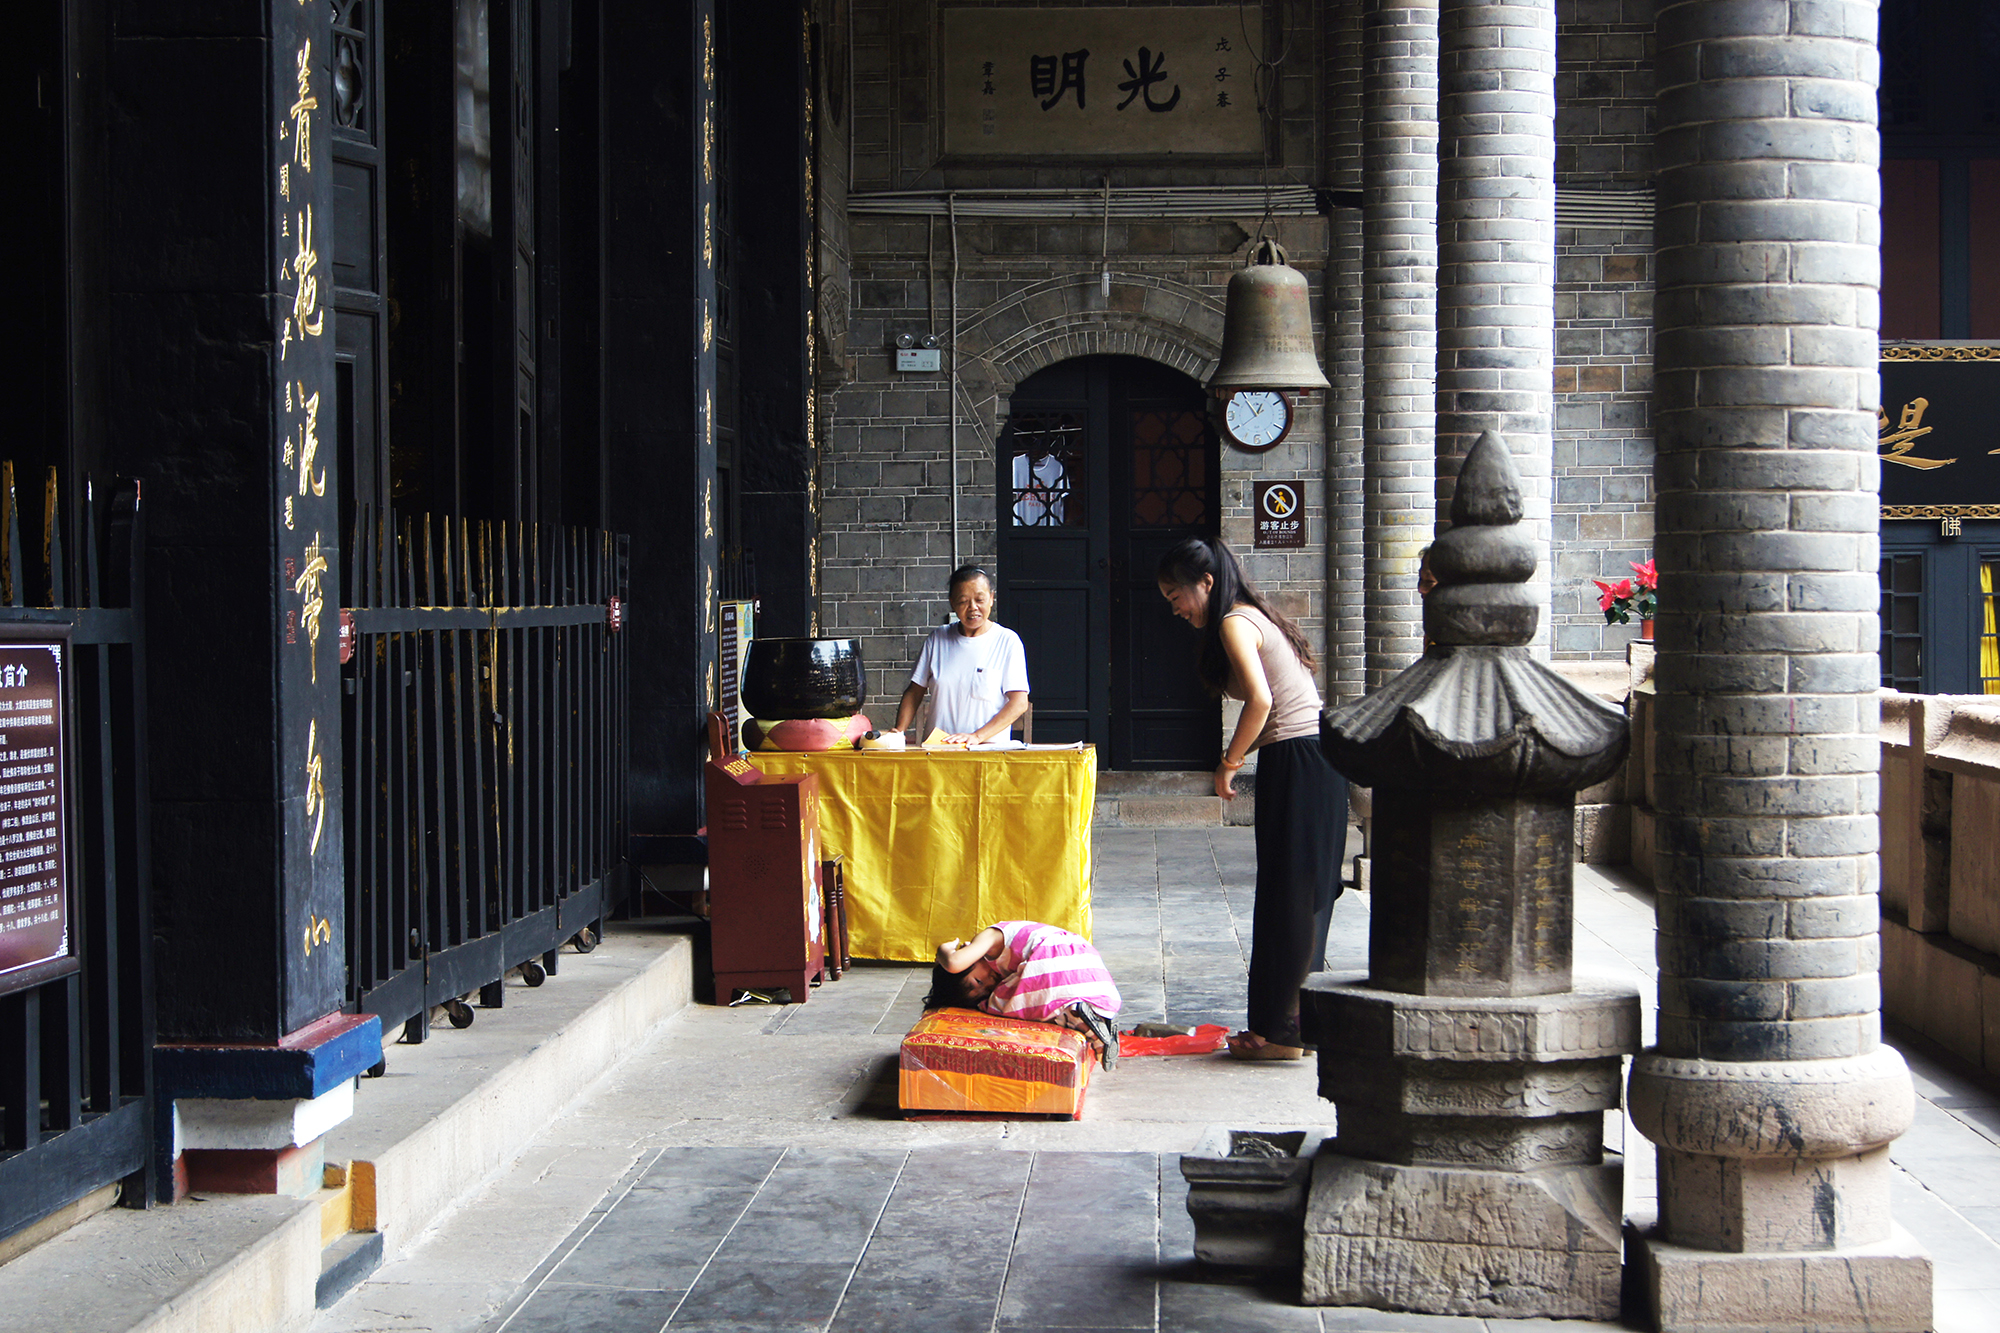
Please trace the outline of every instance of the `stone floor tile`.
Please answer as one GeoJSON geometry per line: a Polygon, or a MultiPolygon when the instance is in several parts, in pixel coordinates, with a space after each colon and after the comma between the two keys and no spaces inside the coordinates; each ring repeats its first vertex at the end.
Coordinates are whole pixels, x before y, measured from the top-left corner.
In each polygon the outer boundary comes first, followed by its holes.
{"type": "Polygon", "coordinates": [[[689,1290],[668,1326],[675,1333],[693,1329],[705,1333],[821,1333],[833,1317],[853,1271],[850,1263],[776,1262],[768,1259],[712,1263],[689,1290]]]}
{"type": "Polygon", "coordinates": [[[1978,1229],[1990,1239],[2000,1242],[2000,1200],[1996,1200],[1995,1204],[1988,1206],[1975,1206],[1963,1207],[1957,1210],[1967,1222],[1978,1229]]]}
{"type": "Polygon", "coordinates": [[[425,1329],[429,1333],[458,1333],[482,1328],[508,1301],[509,1293],[484,1284],[447,1281],[417,1282],[372,1281],[364,1283],[330,1310],[320,1312],[313,1325],[314,1333],[380,1333],[385,1330],[425,1329]]]}
{"type": "MultiPolygon", "coordinates": [[[[896,1043],[920,1014],[928,967],[867,963],[813,992],[807,1004],[754,1011],[694,1006],[650,1036],[470,1205],[313,1324],[314,1333],[479,1329],[511,1307],[560,1292],[623,1289],[570,1280],[592,1263],[621,1284],[689,1282],[691,1303],[674,1315],[674,1331],[805,1329],[884,1333],[1101,1328],[1222,1333],[1239,1328],[1364,1333],[1576,1333],[1612,1327],[1563,1321],[1501,1321],[1296,1306],[1281,1288],[1196,1267],[1177,1158],[1209,1127],[1331,1127],[1333,1107],[1317,1098],[1314,1064],[1240,1064],[1218,1056],[1134,1058],[1095,1080],[1082,1121],[906,1122],[896,1107],[896,1043]],[[689,1274],[745,1215],[772,1218],[693,1278],[689,1274]],[[717,1214],[727,1196],[740,1201],[737,1220],[717,1214]],[[1074,1263],[1080,1246],[1111,1257],[1074,1263]]],[[[1128,1003],[1120,1026],[1150,1015],[1241,1026],[1255,861],[1248,830],[1102,830],[1096,859],[1098,944],[1119,971],[1128,1003]]],[[[1922,1099],[1917,1126],[1897,1144],[1895,1214],[1938,1260],[1938,1327],[1948,1333],[2000,1330],[1994,1237],[2000,1236],[2000,1153],[1994,1117],[2000,1095],[1918,1040],[1905,1049],[1922,1099]]],[[[1578,969],[1651,985],[1653,899],[1612,870],[1578,867],[1578,969]]],[[[1335,910],[1328,970],[1364,971],[1370,899],[1349,892],[1335,910]]],[[[1641,1209],[1654,1191],[1653,1149],[1613,1113],[1607,1141],[1627,1144],[1627,1210],[1641,1209]]],[[[596,1327],[580,1294],[572,1326],[596,1327]]]]}
{"type": "Polygon", "coordinates": [[[1045,1328],[1156,1329],[1158,1265],[1151,1263],[1110,1262],[1087,1264],[1030,1263],[1017,1259],[1011,1265],[994,1328],[1012,1333],[1045,1328]]]}
{"type": "Polygon", "coordinates": [[[1956,1099],[1949,1102],[1942,1101],[1935,1103],[1978,1132],[1996,1145],[2000,1147],[2000,1105],[1964,1104],[1956,1099]]]}
{"type": "Polygon", "coordinates": [[[660,1149],[633,1185],[634,1189],[678,1189],[690,1186],[722,1187],[732,1185],[758,1186],[777,1165],[784,1149],[768,1147],[702,1149],[674,1146],[660,1149]]]}
{"type": "Polygon", "coordinates": [[[562,1281],[640,1287],[657,1285],[649,1276],[655,1267],[703,1264],[713,1256],[739,1222],[751,1199],[733,1193],[691,1190],[686,1193],[655,1191],[646,1196],[635,1192],[580,1234],[557,1270],[562,1281]]]}
{"type": "Polygon", "coordinates": [[[1016,1219],[1012,1217],[990,1219],[975,1214],[961,1222],[941,1222],[926,1232],[874,1237],[856,1271],[856,1281],[883,1288],[919,1285],[939,1292],[961,1294],[982,1293],[996,1302],[1009,1266],[1016,1219]]]}
{"type": "Polygon", "coordinates": [[[1936,1290],[1933,1301],[1933,1333],[1991,1333],[2000,1327],[2000,1286],[1980,1289],[1936,1290]]]}
{"type": "Polygon", "coordinates": [[[684,1293],[680,1291],[631,1289],[567,1285],[548,1283],[533,1293],[512,1315],[492,1326],[491,1333],[657,1333],[665,1327],[684,1293]]]}
{"type": "Polygon", "coordinates": [[[905,1287],[886,1287],[867,1284],[857,1274],[832,1323],[830,1333],[991,1333],[998,1297],[905,1287]]]}
{"type": "Polygon", "coordinates": [[[1163,1333],[1206,1333],[1210,1330],[1226,1330],[1230,1333],[1318,1333],[1321,1327],[1319,1310],[1298,1305],[1298,1275],[1270,1278],[1216,1273],[1189,1261],[1182,1273],[1164,1277],[1159,1286],[1159,1326],[1163,1333]]]}
{"type": "Polygon", "coordinates": [[[1949,1203],[1946,1198],[1901,1169],[1891,1176],[1891,1216],[1904,1228],[1917,1236],[1934,1261],[1934,1290],[1983,1287],[2000,1281],[2000,1244],[1949,1203]]]}

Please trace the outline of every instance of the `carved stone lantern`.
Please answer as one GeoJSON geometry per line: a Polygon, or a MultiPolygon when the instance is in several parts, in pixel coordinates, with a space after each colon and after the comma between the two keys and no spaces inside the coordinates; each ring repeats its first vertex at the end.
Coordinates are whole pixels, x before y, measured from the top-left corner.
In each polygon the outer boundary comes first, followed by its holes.
{"type": "Polygon", "coordinates": [[[1609,776],[1624,759],[1629,735],[1624,714],[1585,693],[1527,653],[1540,614],[1525,585],[1537,565],[1533,546],[1518,527],[1522,512],[1518,475],[1504,441],[1489,431],[1474,445],[1459,474],[1449,529],[1430,550],[1437,585],[1425,602],[1426,655],[1383,688],[1323,718],[1322,748],[1349,780],[1375,789],[1369,971],[1366,977],[1314,976],[1304,997],[1319,1036],[1320,1094],[1337,1104],[1339,1133],[1317,1160],[1306,1222],[1304,1292],[1308,1303],[1372,1305],[1442,1314],[1612,1319],[1619,1309],[1622,1163],[1603,1152],[1603,1112],[1618,1107],[1623,1056],[1639,1048],[1639,997],[1630,987],[1576,983],[1572,976],[1574,793],[1609,776]]]}

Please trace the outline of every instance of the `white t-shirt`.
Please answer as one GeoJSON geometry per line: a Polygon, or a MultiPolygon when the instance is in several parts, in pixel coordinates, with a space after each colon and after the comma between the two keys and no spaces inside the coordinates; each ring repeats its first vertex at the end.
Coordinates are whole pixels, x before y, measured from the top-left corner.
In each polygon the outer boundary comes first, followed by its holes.
{"type": "Polygon", "coordinates": [[[976,638],[963,635],[955,624],[943,626],[930,633],[911,675],[912,683],[925,687],[934,703],[934,726],[949,734],[969,734],[991,721],[1000,710],[1007,692],[1029,690],[1024,648],[1018,634],[991,621],[987,630],[976,638]]]}

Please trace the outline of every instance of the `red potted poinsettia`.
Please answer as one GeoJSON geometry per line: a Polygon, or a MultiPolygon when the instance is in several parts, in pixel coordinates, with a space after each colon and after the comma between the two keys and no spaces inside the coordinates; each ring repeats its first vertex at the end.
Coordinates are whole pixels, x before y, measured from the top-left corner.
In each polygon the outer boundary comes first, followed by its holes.
{"type": "Polygon", "coordinates": [[[1635,615],[1640,621],[1640,638],[1652,638],[1653,621],[1657,608],[1657,576],[1653,559],[1630,564],[1635,576],[1612,583],[1601,580],[1592,580],[1600,590],[1600,608],[1604,612],[1607,624],[1629,624],[1635,615]]]}

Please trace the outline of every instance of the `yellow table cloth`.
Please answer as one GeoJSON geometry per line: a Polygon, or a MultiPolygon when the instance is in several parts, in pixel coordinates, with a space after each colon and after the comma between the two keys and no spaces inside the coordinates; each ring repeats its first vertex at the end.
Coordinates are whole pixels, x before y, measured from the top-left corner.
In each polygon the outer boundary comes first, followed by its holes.
{"type": "Polygon", "coordinates": [[[845,886],[851,954],[862,958],[930,962],[939,943],[1001,920],[1039,920],[1090,937],[1091,831],[1097,760],[1092,746],[979,752],[835,750],[817,753],[755,752],[749,763],[770,775],[813,773],[820,777],[820,827],[823,846],[846,857],[845,886]]]}

